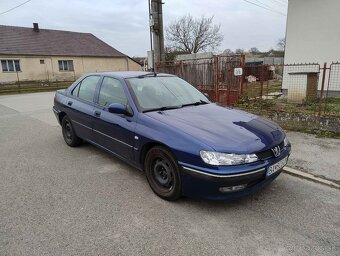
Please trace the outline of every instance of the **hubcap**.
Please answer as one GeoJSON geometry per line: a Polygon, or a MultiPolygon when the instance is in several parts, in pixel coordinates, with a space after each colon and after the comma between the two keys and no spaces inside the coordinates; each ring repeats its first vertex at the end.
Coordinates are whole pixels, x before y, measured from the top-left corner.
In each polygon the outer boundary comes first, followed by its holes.
{"type": "Polygon", "coordinates": [[[71,124],[68,122],[66,122],[65,127],[65,133],[66,137],[68,140],[72,140],[71,124]]]}
{"type": "Polygon", "coordinates": [[[173,185],[174,177],[172,169],[169,163],[165,159],[157,158],[153,163],[152,168],[154,179],[157,183],[160,186],[169,190],[171,190],[173,185]]]}

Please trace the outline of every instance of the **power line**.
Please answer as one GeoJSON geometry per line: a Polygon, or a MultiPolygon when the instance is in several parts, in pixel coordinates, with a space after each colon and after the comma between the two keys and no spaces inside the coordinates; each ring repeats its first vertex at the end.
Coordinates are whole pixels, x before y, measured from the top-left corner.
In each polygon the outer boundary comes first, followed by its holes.
{"type": "Polygon", "coordinates": [[[283,16],[287,16],[287,15],[278,11],[274,10],[270,8],[268,8],[264,6],[251,2],[247,0],[242,0],[248,3],[264,9],[268,10],[283,16]]]}
{"type": "Polygon", "coordinates": [[[258,0],[252,0],[258,2],[259,4],[269,8],[272,8],[274,6],[271,6],[258,0]]]}
{"type": "MultiPolygon", "coordinates": [[[[270,5],[269,6],[269,2],[267,5],[267,2],[263,2],[258,0],[254,0],[252,1],[256,1],[258,4],[271,9],[276,12],[279,12],[278,8],[281,9],[282,9],[282,6],[279,6],[275,4],[281,3],[282,4],[281,2],[270,2],[275,5],[270,5]]],[[[287,8],[287,6],[284,7],[287,8]]]]}
{"type": "Polygon", "coordinates": [[[288,2],[284,1],[276,0],[271,0],[273,1],[280,4],[287,6],[288,2]]]}
{"type": "Polygon", "coordinates": [[[28,0],[20,4],[5,11],[0,13],[0,15],[2,15],[11,11],[27,3],[31,1],[32,0],[28,0]]]}

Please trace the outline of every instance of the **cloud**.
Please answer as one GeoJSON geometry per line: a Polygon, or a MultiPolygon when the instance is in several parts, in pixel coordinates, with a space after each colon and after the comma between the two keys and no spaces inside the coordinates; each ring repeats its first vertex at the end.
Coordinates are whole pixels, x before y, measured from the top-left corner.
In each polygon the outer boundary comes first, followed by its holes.
{"type": "MultiPolygon", "coordinates": [[[[147,0],[98,0],[94,1],[86,0],[61,0],[57,1],[33,0],[32,1],[10,12],[0,16],[0,24],[18,26],[30,27],[33,22],[38,22],[41,28],[86,32],[92,33],[117,49],[131,56],[145,56],[150,47],[149,37],[148,6],[147,0]]],[[[221,25],[221,31],[224,35],[224,40],[220,48],[221,52],[227,48],[231,49],[257,47],[261,50],[267,50],[276,45],[277,40],[285,34],[286,17],[248,4],[241,0],[212,0],[208,1],[190,0],[169,0],[163,5],[164,25],[188,13],[195,17],[210,16],[214,15],[214,22],[221,25]]],[[[0,12],[22,3],[22,0],[12,0],[1,3],[0,12]]],[[[287,12],[284,5],[274,5],[272,1],[266,2],[282,12],[287,12]]]]}

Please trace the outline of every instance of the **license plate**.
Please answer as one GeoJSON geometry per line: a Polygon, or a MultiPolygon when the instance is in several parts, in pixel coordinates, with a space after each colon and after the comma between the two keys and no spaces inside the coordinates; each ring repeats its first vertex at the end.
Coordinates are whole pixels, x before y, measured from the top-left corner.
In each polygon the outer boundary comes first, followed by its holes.
{"type": "Polygon", "coordinates": [[[272,165],[267,168],[266,176],[269,176],[275,173],[280,170],[287,164],[288,160],[288,156],[287,156],[278,162],[272,165]]]}

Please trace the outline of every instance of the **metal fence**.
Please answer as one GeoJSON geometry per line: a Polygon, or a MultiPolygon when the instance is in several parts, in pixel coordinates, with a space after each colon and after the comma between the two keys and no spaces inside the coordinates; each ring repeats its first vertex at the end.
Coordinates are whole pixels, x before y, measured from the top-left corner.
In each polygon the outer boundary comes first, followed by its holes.
{"type": "Polygon", "coordinates": [[[244,55],[236,55],[226,56],[220,55],[222,56],[215,56],[211,58],[206,58],[181,61],[173,63],[161,63],[156,66],[156,71],[159,72],[174,74],[182,78],[190,83],[203,92],[207,93],[212,100],[225,104],[232,105],[237,103],[240,94],[240,90],[243,78],[234,76],[233,73],[235,67],[241,67],[244,63],[244,55]]]}
{"type": "Polygon", "coordinates": [[[340,116],[340,63],[332,63],[329,67],[326,62],[321,66],[317,63],[310,63],[306,64],[270,65],[245,66],[245,71],[244,82],[242,88],[241,100],[238,105],[258,109],[280,111],[299,112],[323,115],[333,115],[340,116]]]}
{"type": "Polygon", "coordinates": [[[340,62],[335,62],[329,65],[316,63],[295,64],[283,65],[271,65],[247,64],[243,55],[234,55],[230,56],[217,56],[207,59],[200,59],[181,61],[173,63],[164,63],[157,65],[157,71],[174,74],[186,80],[200,90],[208,94],[211,99],[220,103],[230,105],[234,105],[251,110],[286,111],[308,113],[323,115],[333,115],[340,116],[340,62]],[[243,72],[241,75],[234,74],[235,68],[242,68],[243,72]]]}

